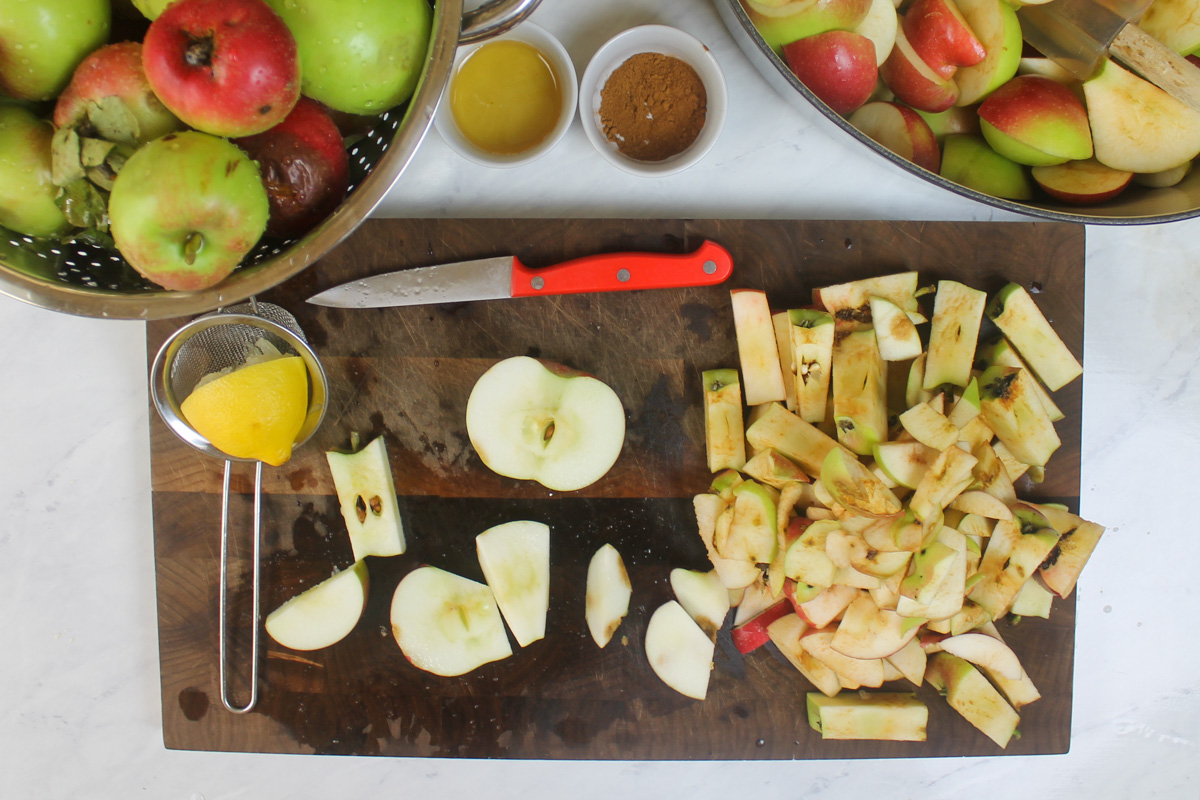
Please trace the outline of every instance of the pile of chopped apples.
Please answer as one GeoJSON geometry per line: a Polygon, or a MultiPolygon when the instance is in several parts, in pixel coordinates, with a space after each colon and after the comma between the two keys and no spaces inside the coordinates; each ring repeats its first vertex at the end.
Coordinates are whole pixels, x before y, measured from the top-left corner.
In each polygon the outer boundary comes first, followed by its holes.
{"type": "MultiPolygon", "coordinates": [[[[826,738],[925,740],[928,710],[913,692],[864,692],[892,681],[929,682],[968,721],[1003,748],[1017,729],[1020,709],[1041,695],[993,623],[1008,615],[1049,617],[1053,596],[1068,597],[1104,529],[1059,507],[1020,500],[1013,483],[1024,474],[1039,481],[1060,441],[1053,424],[1063,416],[1050,395],[1081,375],[1081,366],[1022,287],[1011,283],[993,296],[950,280],[922,290],[914,271],[821,288],[814,293],[817,308],[772,313],[763,291],[735,290],[731,294],[741,370],[715,369],[703,374],[708,467],[715,475],[710,492],[694,497],[699,532],[713,565],[708,596],[724,590],[738,605],[732,641],[745,654],[770,641],[818,691],[808,694],[808,722],[826,738]],[[978,341],[985,313],[1000,332],[994,340],[978,341]],[[920,297],[935,291],[930,319],[920,312],[920,297]],[[929,322],[925,346],[917,326],[929,322]]],[[[689,696],[704,698],[711,663],[689,664],[659,677],[689,696]]],[[[676,613],[677,624],[714,636],[712,620],[676,613]]],[[[707,658],[692,636],[686,646],[696,662],[707,658]]]]}

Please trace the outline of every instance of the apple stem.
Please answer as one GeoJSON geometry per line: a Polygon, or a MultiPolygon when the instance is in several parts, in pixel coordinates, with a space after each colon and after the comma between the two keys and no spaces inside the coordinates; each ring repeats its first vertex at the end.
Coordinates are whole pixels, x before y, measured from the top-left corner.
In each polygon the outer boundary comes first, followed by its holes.
{"type": "Polygon", "coordinates": [[[194,67],[209,67],[212,61],[213,45],[213,40],[211,36],[191,40],[185,52],[185,60],[188,65],[194,67]]]}
{"type": "Polygon", "coordinates": [[[192,266],[195,262],[197,254],[202,250],[204,243],[204,237],[202,233],[198,232],[190,232],[185,240],[184,247],[184,262],[192,266]]]}

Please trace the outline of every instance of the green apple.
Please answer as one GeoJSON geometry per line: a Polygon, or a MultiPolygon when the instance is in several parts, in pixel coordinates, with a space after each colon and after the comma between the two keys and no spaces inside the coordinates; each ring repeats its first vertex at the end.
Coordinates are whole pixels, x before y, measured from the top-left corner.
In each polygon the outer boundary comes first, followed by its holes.
{"type": "Polygon", "coordinates": [[[148,19],[153,20],[157,18],[173,0],[132,0],[134,6],[148,19]]]}
{"type": "Polygon", "coordinates": [[[51,154],[52,126],[40,120],[30,111],[17,105],[0,105],[0,225],[27,236],[48,237],[63,233],[69,228],[66,218],[54,201],[58,188],[51,181],[51,154]]]}
{"type": "Polygon", "coordinates": [[[968,134],[948,135],[944,142],[940,174],[945,178],[987,195],[1014,200],[1027,200],[1033,197],[1033,185],[1023,166],[995,152],[982,137],[968,134]]]}
{"type": "Polygon", "coordinates": [[[141,275],[170,290],[197,290],[213,286],[230,274],[263,234],[269,215],[268,197],[255,163],[229,141],[201,132],[189,131],[164,136],[140,148],[127,162],[114,182],[109,204],[112,234],[120,252],[141,275]]]}
{"type": "Polygon", "coordinates": [[[974,105],[1015,75],[1019,67],[1023,44],[1020,24],[1013,5],[1005,0],[956,0],[956,5],[971,30],[985,47],[986,55],[982,61],[972,66],[958,68],[953,77],[959,91],[956,104],[962,107],[974,105]]]}
{"type": "Polygon", "coordinates": [[[1069,161],[1087,159],[1092,156],[1092,143],[1087,111],[1082,102],[1070,88],[1049,78],[1033,75],[1022,75],[1011,79],[991,93],[979,107],[982,134],[996,152],[1018,163],[1036,167],[1056,165],[1069,161]]]}
{"type": "Polygon", "coordinates": [[[725,469],[741,469],[746,462],[745,443],[742,410],[741,387],[737,369],[715,369],[702,372],[702,380],[704,391],[704,411],[707,461],[710,472],[718,472],[725,469]]]}
{"type": "Polygon", "coordinates": [[[611,469],[623,447],[625,432],[625,411],[616,393],[600,380],[557,364],[547,364],[526,356],[507,358],[495,364],[476,381],[467,402],[466,427],[472,445],[486,466],[504,477],[533,480],[554,491],[574,491],[593,484],[611,469]]]}
{"type": "Polygon", "coordinates": [[[742,5],[753,24],[768,45],[778,53],[788,43],[829,30],[852,30],[865,20],[870,9],[872,0],[790,0],[780,3],[756,0],[742,0],[742,5]]]}
{"type": "Polygon", "coordinates": [[[111,25],[110,0],[7,0],[0,7],[0,92],[22,99],[33,100],[47,100],[53,98],[67,85],[76,66],[92,51],[107,41],[111,25]]]}
{"type": "Polygon", "coordinates": [[[350,4],[331,0],[268,0],[270,6],[282,17],[294,36],[300,56],[303,94],[336,110],[354,114],[379,114],[407,100],[415,89],[423,70],[432,27],[432,11],[428,0],[359,0],[350,4]]]}

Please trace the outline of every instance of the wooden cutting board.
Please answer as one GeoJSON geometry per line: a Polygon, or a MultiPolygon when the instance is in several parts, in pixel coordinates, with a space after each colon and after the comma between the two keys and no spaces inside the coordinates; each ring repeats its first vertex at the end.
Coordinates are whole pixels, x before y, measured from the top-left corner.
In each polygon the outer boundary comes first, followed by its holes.
{"type": "MultiPolygon", "coordinates": [[[[957,715],[927,685],[918,692],[931,708],[927,743],[823,742],[804,718],[805,679],[769,647],[742,657],[721,632],[707,701],[690,701],[661,684],[646,662],[641,642],[649,615],[671,595],[667,577],[672,567],[708,568],[689,499],[707,487],[699,371],[737,363],[728,289],[765,288],[777,308],[805,305],[820,285],[902,270],[919,269],[923,283],[949,277],[992,292],[1010,279],[1031,288],[1073,353],[1083,353],[1084,227],[1052,223],[604,220],[370,220],[319,265],[261,298],[293,310],[329,374],[332,400],[323,426],[287,465],[265,471],[263,613],[352,560],[323,451],[348,446],[350,433],[385,434],[410,546],[402,557],[370,559],[371,599],[352,635],[325,651],[289,652],[264,637],[260,700],[254,712],[237,717],[221,708],[217,674],[218,528],[222,463],[189,449],[151,413],[153,497],[164,741],[168,748],[301,753],[580,759],[794,759],[1064,753],[1069,749],[1074,640],[1074,599],[1055,602],[1052,618],[1000,626],[1044,696],[1024,712],[1019,736],[1003,752],[957,715]],[[553,529],[551,607],[546,638],[461,678],[439,678],[411,667],[389,634],[388,609],[398,579],[420,562],[481,580],[472,538],[492,524],[523,518],[546,521],[553,529]],[[627,407],[628,431],[624,454],[606,478],[581,492],[561,494],[492,474],[472,451],[464,428],[464,408],[473,381],[497,359],[522,354],[560,361],[599,376],[614,388],[627,407]],[[342,281],[393,269],[512,253],[534,268],[605,250],[688,252],[707,237],[727,246],[734,258],[734,275],[725,286],[391,309],[343,310],[312,307],[303,300],[342,281]],[[596,649],[582,620],[586,566],[593,551],[608,541],[625,557],[635,590],[630,612],[612,645],[596,649]]],[[[1057,425],[1063,443],[1041,485],[1018,484],[1021,495],[1078,505],[1081,381],[1055,395],[1068,417],[1057,425]]],[[[244,500],[234,503],[241,532],[235,560],[235,671],[245,675],[249,614],[245,591],[250,509],[244,500]]],[[[175,319],[148,325],[148,358],[181,323],[175,319]]],[[[234,491],[250,494],[252,468],[235,469],[234,491]]]]}

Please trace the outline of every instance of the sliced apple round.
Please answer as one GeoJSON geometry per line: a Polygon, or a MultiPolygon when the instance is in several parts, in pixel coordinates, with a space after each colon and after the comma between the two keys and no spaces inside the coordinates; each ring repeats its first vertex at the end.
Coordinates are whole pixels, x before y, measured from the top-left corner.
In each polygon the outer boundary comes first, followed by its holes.
{"type": "Polygon", "coordinates": [[[623,446],[625,431],[625,411],[616,393],[600,380],[560,365],[548,364],[521,355],[498,362],[478,379],[467,402],[466,422],[469,439],[485,465],[502,476],[533,480],[555,491],[573,491],[589,486],[605,475],[615,462],[623,446]]]}
{"type": "Polygon", "coordinates": [[[594,641],[601,649],[607,645],[627,614],[632,591],[631,582],[619,552],[610,544],[604,544],[593,556],[589,563],[586,580],[585,601],[585,620],[594,641]]]}
{"type": "Polygon", "coordinates": [[[715,648],[714,642],[701,629],[677,601],[669,601],[657,609],[648,621],[645,638],[645,647],[648,660],[655,673],[668,686],[686,696],[700,700],[705,699],[712,668],[712,661],[715,648]]]}
{"type": "Polygon", "coordinates": [[[394,593],[390,611],[390,618],[393,634],[403,654],[415,667],[442,676],[458,676],[485,664],[512,656],[512,652],[502,618],[491,589],[486,585],[431,566],[423,566],[412,571],[401,580],[394,593]]]}
{"type": "Polygon", "coordinates": [[[307,651],[321,649],[335,644],[351,632],[361,617],[367,599],[368,575],[365,562],[360,560],[350,567],[337,573],[284,603],[265,618],[265,630],[277,643],[294,650],[307,651]]]}
{"type": "Polygon", "coordinates": [[[475,537],[478,560],[504,618],[521,647],[544,638],[549,600],[550,565],[550,530],[548,525],[537,521],[519,520],[492,527],[475,537]]]}

